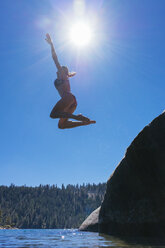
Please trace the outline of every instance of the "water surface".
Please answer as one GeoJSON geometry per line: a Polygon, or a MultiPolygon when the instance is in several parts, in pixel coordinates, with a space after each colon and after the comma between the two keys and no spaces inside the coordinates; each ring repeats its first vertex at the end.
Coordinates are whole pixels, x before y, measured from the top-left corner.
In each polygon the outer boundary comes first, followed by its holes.
{"type": "Polygon", "coordinates": [[[165,248],[165,242],[161,240],[140,238],[128,239],[127,240],[116,238],[112,236],[100,235],[98,233],[86,232],[81,232],[77,230],[73,229],[66,229],[68,230],[60,229],[24,229],[20,230],[0,230],[0,248],[51,248],[55,247],[64,248],[96,248],[100,247],[121,248],[119,247],[128,248],[132,247],[137,248],[165,248]]]}

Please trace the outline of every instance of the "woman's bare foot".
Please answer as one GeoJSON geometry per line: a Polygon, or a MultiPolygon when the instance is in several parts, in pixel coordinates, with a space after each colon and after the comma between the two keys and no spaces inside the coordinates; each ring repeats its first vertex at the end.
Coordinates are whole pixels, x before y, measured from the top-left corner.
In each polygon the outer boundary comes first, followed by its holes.
{"type": "Polygon", "coordinates": [[[97,122],[93,120],[90,120],[86,123],[89,124],[95,124],[97,122]]]}
{"type": "Polygon", "coordinates": [[[92,124],[95,124],[97,122],[94,120],[90,120],[91,125],[92,124]]]}

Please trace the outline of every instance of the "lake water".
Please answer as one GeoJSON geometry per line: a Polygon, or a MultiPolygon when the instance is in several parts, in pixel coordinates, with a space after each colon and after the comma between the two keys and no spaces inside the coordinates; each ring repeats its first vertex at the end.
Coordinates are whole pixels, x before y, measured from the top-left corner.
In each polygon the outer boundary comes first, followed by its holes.
{"type": "Polygon", "coordinates": [[[150,240],[142,238],[138,239],[130,239],[126,241],[116,238],[112,236],[100,235],[98,233],[86,232],[81,232],[77,230],[71,229],[67,230],[59,229],[29,229],[25,230],[0,230],[0,248],[51,248],[55,247],[62,248],[95,248],[102,247],[119,248],[123,247],[124,248],[132,248],[130,247],[139,248],[152,248],[165,247],[165,242],[161,240],[150,239],[150,240]]]}

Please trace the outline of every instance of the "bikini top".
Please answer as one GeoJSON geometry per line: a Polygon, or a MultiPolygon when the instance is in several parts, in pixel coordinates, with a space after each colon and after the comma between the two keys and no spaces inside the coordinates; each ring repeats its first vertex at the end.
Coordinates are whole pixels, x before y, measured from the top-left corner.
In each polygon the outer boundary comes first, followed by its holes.
{"type": "Polygon", "coordinates": [[[69,82],[69,80],[57,79],[54,81],[54,85],[57,90],[59,86],[67,82],[68,84],[69,82]]]}

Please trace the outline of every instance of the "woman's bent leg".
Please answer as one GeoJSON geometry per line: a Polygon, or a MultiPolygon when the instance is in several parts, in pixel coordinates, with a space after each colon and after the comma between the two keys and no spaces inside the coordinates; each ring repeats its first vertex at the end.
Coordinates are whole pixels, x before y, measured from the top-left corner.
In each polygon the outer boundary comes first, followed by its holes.
{"type": "Polygon", "coordinates": [[[64,109],[67,108],[68,104],[71,104],[69,103],[68,102],[65,98],[63,98],[59,100],[53,108],[50,114],[50,117],[53,118],[60,118],[56,116],[58,115],[57,114],[64,112],[64,109]]]}
{"type": "Polygon", "coordinates": [[[51,112],[50,117],[54,119],[57,118],[63,118],[67,119],[65,118],[70,119],[68,118],[73,119],[80,121],[85,121],[87,122],[91,120],[89,118],[82,115],[81,114],[77,115],[71,114],[67,112],[58,112],[60,113],[56,112],[52,114],[51,112]]]}
{"type": "Polygon", "coordinates": [[[78,122],[68,121],[68,119],[60,119],[59,124],[58,122],[58,127],[61,129],[66,129],[73,128],[77,127],[82,126],[93,124],[97,123],[96,122],[96,121],[91,120],[87,122],[82,122],[84,121],[78,122]]]}
{"type": "MultiPolygon", "coordinates": [[[[64,119],[65,118],[62,118],[59,120],[58,127],[61,129],[76,128],[75,127],[87,125],[97,123],[94,121],[92,121],[87,118],[89,120],[84,121],[74,122],[73,121],[69,121],[68,118],[64,119]]],[[[76,106],[71,107],[73,108],[68,109],[68,111],[72,116],[73,111],[74,112],[76,108],[76,106]]]]}
{"type": "Polygon", "coordinates": [[[71,94],[69,94],[65,97],[61,99],[57,103],[52,110],[50,114],[50,117],[54,119],[57,118],[69,118],[74,119],[80,121],[89,121],[89,118],[86,117],[82,115],[74,115],[72,114],[75,110],[77,106],[77,103],[75,97],[71,94]]]}

